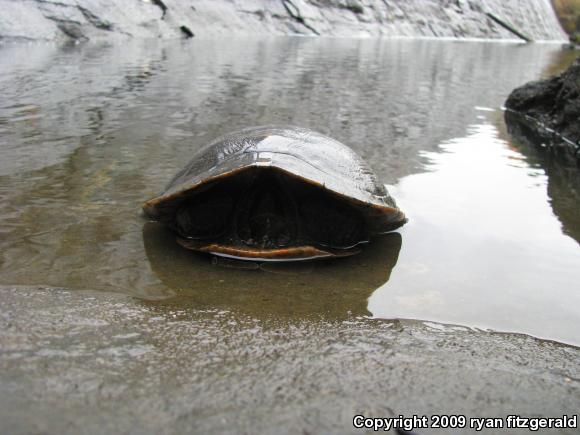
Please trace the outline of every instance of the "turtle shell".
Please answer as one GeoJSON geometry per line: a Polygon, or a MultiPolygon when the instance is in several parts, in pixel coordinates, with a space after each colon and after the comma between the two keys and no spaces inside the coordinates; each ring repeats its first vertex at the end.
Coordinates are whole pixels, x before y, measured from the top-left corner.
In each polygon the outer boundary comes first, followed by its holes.
{"type": "MultiPolygon", "coordinates": [[[[241,130],[221,137],[201,149],[183,169],[171,180],[162,194],[146,202],[143,207],[146,214],[153,219],[168,222],[172,220],[181,204],[193,196],[220,182],[247,172],[266,169],[325,193],[337,201],[356,208],[363,217],[371,235],[395,230],[406,222],[405,214],[399,210],[391,197],[366,162],[349,147],[329,137],[305,128],[278,126],[265,126],[241,130]]],[[[197,243],[189,241],[181,243],[192,249],[202,250],[197,243]]],[[[302,259],[307,255],[302,248],[290,254],[302,259]]],[[[277,252],[278,256],[290,255],[277,252]]],[[[245,256],[238,253],[231,256],[245,256]]],[[[333,252],[330,256],[340,255],[333,252]]]]}

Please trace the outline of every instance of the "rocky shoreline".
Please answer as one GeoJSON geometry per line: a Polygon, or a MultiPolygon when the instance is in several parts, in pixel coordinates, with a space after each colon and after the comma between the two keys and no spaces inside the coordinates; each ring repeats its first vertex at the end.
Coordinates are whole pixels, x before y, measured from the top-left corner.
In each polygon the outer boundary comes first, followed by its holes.
{"type": "Polygon", "coordinates": [[[541,154],[553,157],[559,162],[568,166],[580,168],[580,57],[568,69],[561,74],[552,78],[528,83],[512,91],[505,104],[506,108],[505,118],[509,133],[520,143],[526,146],[535,147],[541,154]]]}

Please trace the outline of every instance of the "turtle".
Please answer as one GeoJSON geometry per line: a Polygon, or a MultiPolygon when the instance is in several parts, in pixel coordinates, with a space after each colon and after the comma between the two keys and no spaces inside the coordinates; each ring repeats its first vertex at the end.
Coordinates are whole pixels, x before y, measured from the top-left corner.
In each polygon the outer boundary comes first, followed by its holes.
{"type": "Polygon", "coordinates": [[[362,246],[374,237],[394,230],[406,223],[407,219],[369,165],[347,145],[310,129],[292,126],[262,126],[248,128],[219,137],[198,151],[187,165],[173,177],[163,193],[145,202],[142,209],[148,217],[164,224],[177,235],[177,242],[187,249],[240,260],[261,261],[292,261],[351,256],[361,251],[362,246]]]}

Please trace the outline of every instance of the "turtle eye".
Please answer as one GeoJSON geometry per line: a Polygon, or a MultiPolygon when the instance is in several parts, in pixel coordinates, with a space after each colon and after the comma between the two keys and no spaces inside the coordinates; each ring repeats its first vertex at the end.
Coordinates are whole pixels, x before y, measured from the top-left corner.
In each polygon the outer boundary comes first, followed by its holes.
{"type": "Polygon", "coordinates": [[[179,234],[185,237],[197,239],[202,239],[213,238],[221,235],[228,229],[234,206],[234,200],[228,193],[214,193],[206,192],[195,197],[187,202],[178,209],[175,218],[175,228],[179,234]]]}
{"type": "Polygon", "coordinates": [[[321,196],[309,196],[300,202],[300,211],[302,218],[303,229],[309,238],[320,245],[338,249],[345,249],[350,248],[360,243],[368,241],[368,237],[364,220],[357,210],[347,205],[341,204],[337,201],[321,196]]]}

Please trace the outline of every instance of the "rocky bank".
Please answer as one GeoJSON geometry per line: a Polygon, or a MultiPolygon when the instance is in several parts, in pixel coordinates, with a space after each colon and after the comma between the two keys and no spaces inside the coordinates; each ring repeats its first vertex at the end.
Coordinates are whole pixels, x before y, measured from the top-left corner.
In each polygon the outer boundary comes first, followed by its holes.
{"type": "Polygon", "coordinates": [[[515,39],[519,38],[501,25],[500,20],[532,40],[567,40],[567,36],[560,26],[550,0],[489,0],[485,2],[474,0],[211,0],[127,0],[123,1],[103,0],[0,0],[0,40],[83,40],[107,37],[180,38],[226,34],[293,34],[339,36],[386,36],[515,39]]]}
{"type": "Polygon", "coordinates": [[[561,74],[546,80],[530,82],[516,89],[511,93],[506,102],[506,121],[509,131],[519,142],[535,146],[546,154],[555,156],[558,160],[573,166],[580,167],[580,57],[568,69],[561,74]]]}

